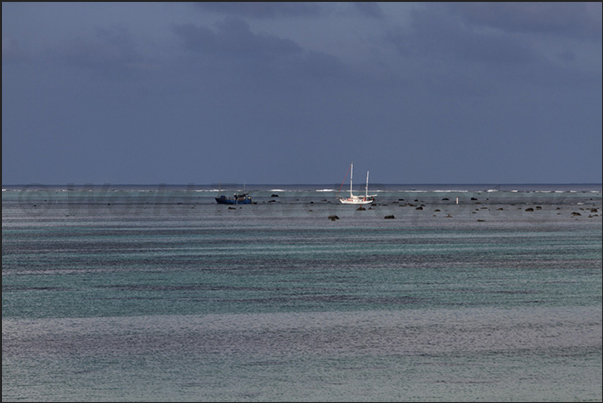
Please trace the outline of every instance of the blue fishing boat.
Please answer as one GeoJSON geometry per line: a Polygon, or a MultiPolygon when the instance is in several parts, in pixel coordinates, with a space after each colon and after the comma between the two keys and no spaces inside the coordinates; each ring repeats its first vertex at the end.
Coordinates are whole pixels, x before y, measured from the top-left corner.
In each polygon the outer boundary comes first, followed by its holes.
{"type": "Polygon", "coordinates": [[[233,197],[232,198],[228,198],[224,195],[215,198],[216,202],[219,204],[251,204],[252,202],[251,197],[247,194],[249,193],[235,193],[233,197]]]}

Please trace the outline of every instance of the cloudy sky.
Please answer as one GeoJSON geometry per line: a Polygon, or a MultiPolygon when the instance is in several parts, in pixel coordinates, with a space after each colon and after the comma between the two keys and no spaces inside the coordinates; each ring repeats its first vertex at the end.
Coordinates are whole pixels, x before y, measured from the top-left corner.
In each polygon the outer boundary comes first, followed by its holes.
{"type": "Polygon", "coordinates": [[[602,183],[602,3],[33,3],[2,3],[2,184],[191,184],[230,183],[265,184],[339,184],[353,160],[356,172],[371,171],[371,183],[438,184],[602,183]]]}

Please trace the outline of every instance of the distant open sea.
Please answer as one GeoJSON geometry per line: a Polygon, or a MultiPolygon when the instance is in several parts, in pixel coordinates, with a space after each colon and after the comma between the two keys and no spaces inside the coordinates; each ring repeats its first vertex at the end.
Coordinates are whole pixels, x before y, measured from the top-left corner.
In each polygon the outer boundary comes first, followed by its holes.
{"type": "MultiPolygon", "coordinates": [[[[377,195],[375,203],[362,207],[341,205],[335,196],[350,194],[346,185],[123,185],[99,184],[2,186],[2,401],[602,401],[602,184],[462,185],[370,185],[369,193],[377,195]],[[215,197],[248,191],[254,204],[230,206],[216,204],[215,197]]],[[[364,194],[364,183],[354,188],[354,194],[364,194]]]]}

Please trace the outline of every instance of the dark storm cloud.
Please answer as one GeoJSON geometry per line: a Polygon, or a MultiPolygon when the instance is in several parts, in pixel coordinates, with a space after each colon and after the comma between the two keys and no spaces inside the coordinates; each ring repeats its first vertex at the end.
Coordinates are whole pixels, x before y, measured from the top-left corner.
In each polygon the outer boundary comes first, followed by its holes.
{"type": "Polygon", "coordinates": [[[24,61],[28,59],[28,58],[25,52],[19,44],[17,40],[3,33],[2,38],[2,63],[12,63],[24,61]]]}
{"type": "Polygon", "coordinates": [[[123,29],[111,30],[98,28],[91,35],[87,34],[81,34],[72,39],[70,39],[62,46],[62,55],[67,62],[78,67],[108,74],[126,74],[132,71],[137,70],[142,66],[142,59],[137,51],[134,42],[128,32],[123,29]]]}
{"type": "Polygon", "coordinates": [[[569,50],[565,50],[567,51],[557,53],[557,57],[565,62],[572,62],[576,60],[576,57],[575,53],[569,50]]]}
{"type": "Polygon", "coordinates": [[[244,17],[261,18],[294,17],[313,17],[321,15],[326,11],[319,3],[295,2],[204,2],[195,3],[199,9],[204,11],[244,17]]]}
{"type": "Polygon", "coordinates": [[[265,59],[271,59],[301,52],[301,47],[289,39],[282,39],[272,35],[252,33],[248,24],[239,18],[229,17],[216,25],[218,30],[215,32],[205,27],[188,24],[175,26],[174,30],[182,39],[186,48],[194,52],[213,54],[236,57],[243,57],[251,55],[265,59]]]}
{"type": "Polygon", "coordinates": [[[504,34],[479,32],[467,27],[457,19],[449,17],[440,10],[428,9],[417,9],[412,12],[412,23],[410,27],[391,31],[390,38],[401,55],[411,57],[422,56],[444,60],[456,60],[489,64],[494,63],[525,63],[533,60],[535,55],[528,45],[514,38],[504,34]]]}
{"type": "MultiPolygon", "coordinates": [[[[274,35],[251,32],[250,25],[237,17],[228,17],[216,24],[216,31],[203,26],[191,24],[175,25],[173,29],[187,50],[201,57],[208,56],[214,57],[220,60],[241,61],[237,66],[240,69],[251,71],[259,67],[264,68],[267,75],[277,71],[291,75],[297,74],[303,76],[332,76],[342,72],[343,67],[340,61],[334,57],[321,52],[305,50],[292,40],[280,38],[274,35]]],[[[209,64],[212,60],[205,59],[209,64]]]]}
{"type": "Polygon", "coordinates": [[[456,3],[451,5],[430,4],[422,8],[415,8],[410,14],[410,24],[390,30],[388,38],[408,64],[418,64],[424,69],[412,71],[418,81],[428,82],[434,91],[452,93],[474,88],[473,93],[488,93],[493,89],[515,84],[536,89],[536,86],[561,87],[589,85],[598,73],[576,67],[577,59],[590,60],[593,56],[582,47],[574,50],[577,29],[571,28],[581,24],[576,21],[596,21],[590,16],[585,16],[583,6],[555,6],[543,15],[536,15],[532,8],[549,10],[546,6],[483,4],[474,5],[456,3]],[[506,16],[498,20],[494,16],[497,10],[506,16]],[[563,18],[563,10],[574,10],[567,17],[563,18]],[[445,83],[438,81],[438,77],[445,77],[445,83]],[[564,40],[558,39],[565,34],[564,40]]]}
{"type": "Polygon", "coordinates": [[[358,15],[371,18],[383,18],[383,12],[377,3],[365,2],[338,3],[334,4],[303,2],[201,2],[196,4],[197,8],[201,11],[247,18],[267,19],[288,18],[303,18],[324,17],[334,15],[358,15]]]}
{"type": "Polygon", "coordinates": [[[367,17],[378,18],[383,18],[383,13],[381,9],[377,3],[371,2],[352,2],[351,5],[362,15],[367,17]]]}
{"type": "Polygon", "coordinates": [[[600,5],[576,2],[567,3],[557,2],[534,3],[508,2],[500,3],[496,2],[474,3],[446,3],[450,10],[459,15],[469,24],[479,26],[484,26],[496,28],[509,32],[538,33],[578,36],[586,39],[601,40],[601,10],[600,5]],[[598,17],[592,13],[599,13],[598,17]]]}

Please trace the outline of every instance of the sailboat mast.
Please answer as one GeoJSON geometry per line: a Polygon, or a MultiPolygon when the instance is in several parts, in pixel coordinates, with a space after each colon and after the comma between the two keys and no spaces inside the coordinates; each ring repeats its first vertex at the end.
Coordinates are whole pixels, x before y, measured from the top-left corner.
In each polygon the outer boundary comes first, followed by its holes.
{"type": "Polygon", "coordinates": [[[369,171],[367,171],[366,183],[365,192],[366,197],[368,200],[368,185],[369,175],[369,171]]]}
{"type": "Polygon", "coordinates": [[[352,189],[353,170],[353,162],[351,165],[350,182],[350,197],[352,197],[353,196],[352,189]]]}

